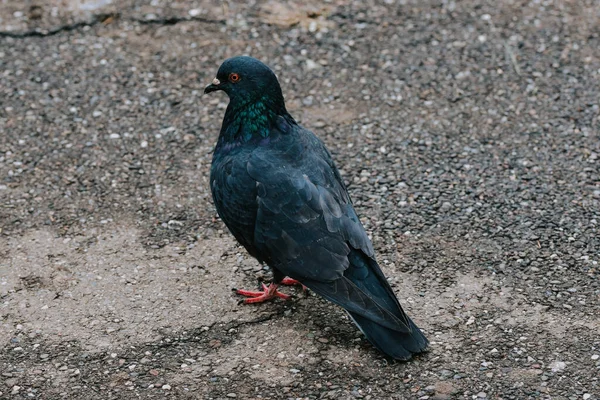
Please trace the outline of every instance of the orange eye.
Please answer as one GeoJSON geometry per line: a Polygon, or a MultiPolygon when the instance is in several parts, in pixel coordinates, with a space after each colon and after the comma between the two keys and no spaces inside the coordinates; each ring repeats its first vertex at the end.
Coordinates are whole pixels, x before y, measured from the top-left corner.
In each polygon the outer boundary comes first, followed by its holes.
{"type": "Polygon", "coordinates": [[[233,83],[237,83],[241,79],[239,75],[240,74],[235,73],[231,73],[229,76],[229,81],[233,83]]]}

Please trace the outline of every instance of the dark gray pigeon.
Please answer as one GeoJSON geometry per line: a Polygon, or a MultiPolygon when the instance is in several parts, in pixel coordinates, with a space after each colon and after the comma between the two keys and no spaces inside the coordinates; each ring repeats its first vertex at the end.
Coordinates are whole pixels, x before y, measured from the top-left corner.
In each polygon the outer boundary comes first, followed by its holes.
{"type": "Polygon", "coordinates": [[[354,209],[342,179],[326,147],[312,132],[298,125],[286,109],[278,80],[269,67],[254,58],[242,56],[228,59],[220,66],[216,77],[204,92],[224,91],[230,98],[213,156],[210,179],[213,197],[218,213],[235,238],[261,263],[265,263],[273,269],[274,282],[259,291],[237,290],[238,294],[247,296],[246,303],[258,303],[275,297],[289,298],[277,290],[279,284],[301,283],[326,299],[344,308],[372,344],[381,351],[394,359],[405,360],[427,348],[428,340],[403,310],[375,259],[373,247],[354,209]]]}

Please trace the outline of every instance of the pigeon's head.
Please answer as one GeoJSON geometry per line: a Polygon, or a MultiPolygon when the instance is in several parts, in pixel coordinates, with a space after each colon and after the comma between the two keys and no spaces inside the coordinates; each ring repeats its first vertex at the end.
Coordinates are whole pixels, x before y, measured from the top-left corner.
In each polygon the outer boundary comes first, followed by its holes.
{"type": "Polygon", "coordinates": [[[270,103],[276,104],[284,108],[284,102],[280,86],[276,76],[270,68],[260,61],[254,58],[246,56],[240,56],[227,59],[223,62],[211,84],[205,88],[204,93],[209,93],[220,90],[224,91],[229,97],[231,103],[234,107],[252,103],[258,100],[266,101],[270,103]]]}

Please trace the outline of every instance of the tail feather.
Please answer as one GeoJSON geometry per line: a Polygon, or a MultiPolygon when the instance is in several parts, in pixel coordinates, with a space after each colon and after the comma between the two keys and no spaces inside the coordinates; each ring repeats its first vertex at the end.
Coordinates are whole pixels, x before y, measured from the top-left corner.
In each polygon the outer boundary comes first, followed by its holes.
{"type": "Polygon", "coordinates": [[[349,257],[351,265],[344,275],[349,279],[360,289],[399,320],[408,328],[403,330],[393,329],[389,326],[383,326],[372,318],[370,313],[362,313],[348,312],[355,323],[373,345],[384,353],[397,360],[408,360],[414,354],[425,351],[428,345],[428,341],[422,332],[403,310],[397,298],[376,261],[359,251],[352,251],[349,257]]]}
{"type": "Polygon", "coordinates": [[[428,346],[428,341],[419,328],[409,318],[409,322],[412,332],[410,333],[402,333],[378,324],[358,314],[348,312],[351,318],[374,347],[391,357],[398,360],[407,360],[411,358],[413,354],[420,353],[426,350],[428,346]]]}
{"type": "Polygon", "coordinates": [[[299,280],[305,285],[316,293],[344,308],[356,324],[374,346],[382,352],[395,359],[402,360],[409,360],[413,354],[422,352],[428,347],[428,341],[422,332],[403,310],[397,298],[376,261],[359,250],[352,249],[349,255],[350,266],[344,271],[344,276],[332,281],[299,280]]]}

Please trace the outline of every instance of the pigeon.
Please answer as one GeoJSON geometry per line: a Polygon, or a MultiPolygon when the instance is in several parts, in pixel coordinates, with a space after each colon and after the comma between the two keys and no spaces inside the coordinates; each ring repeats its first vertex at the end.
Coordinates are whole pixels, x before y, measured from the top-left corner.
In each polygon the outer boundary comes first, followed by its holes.
{"type": "Polygon", "coordinates": [[[298,124],[286,109],[281,87],[274,72],[261,61],[245,55],[224,60],[213,81],[205,88],[204,94],[222,90],[228,95],[229,101],[214,151],[210,174],[210,183],[213,199],[219,216],[239,243],[259,262],[267,265],[273,270],[273,282],[259,291],[237,290],[238,294],[248,297],[245,303],[257,303],[276,298],[290,298],[277,290],[280,284],[301,284],[327,300],[345,309],[350,317],[372,344],[383,353],[395,360],[406,360],[427,349],[428,341],[422,332],[405,313],[376,260],[373,246],[354,208],[344,183],[329,151],[314,133],[298,124]]]}

